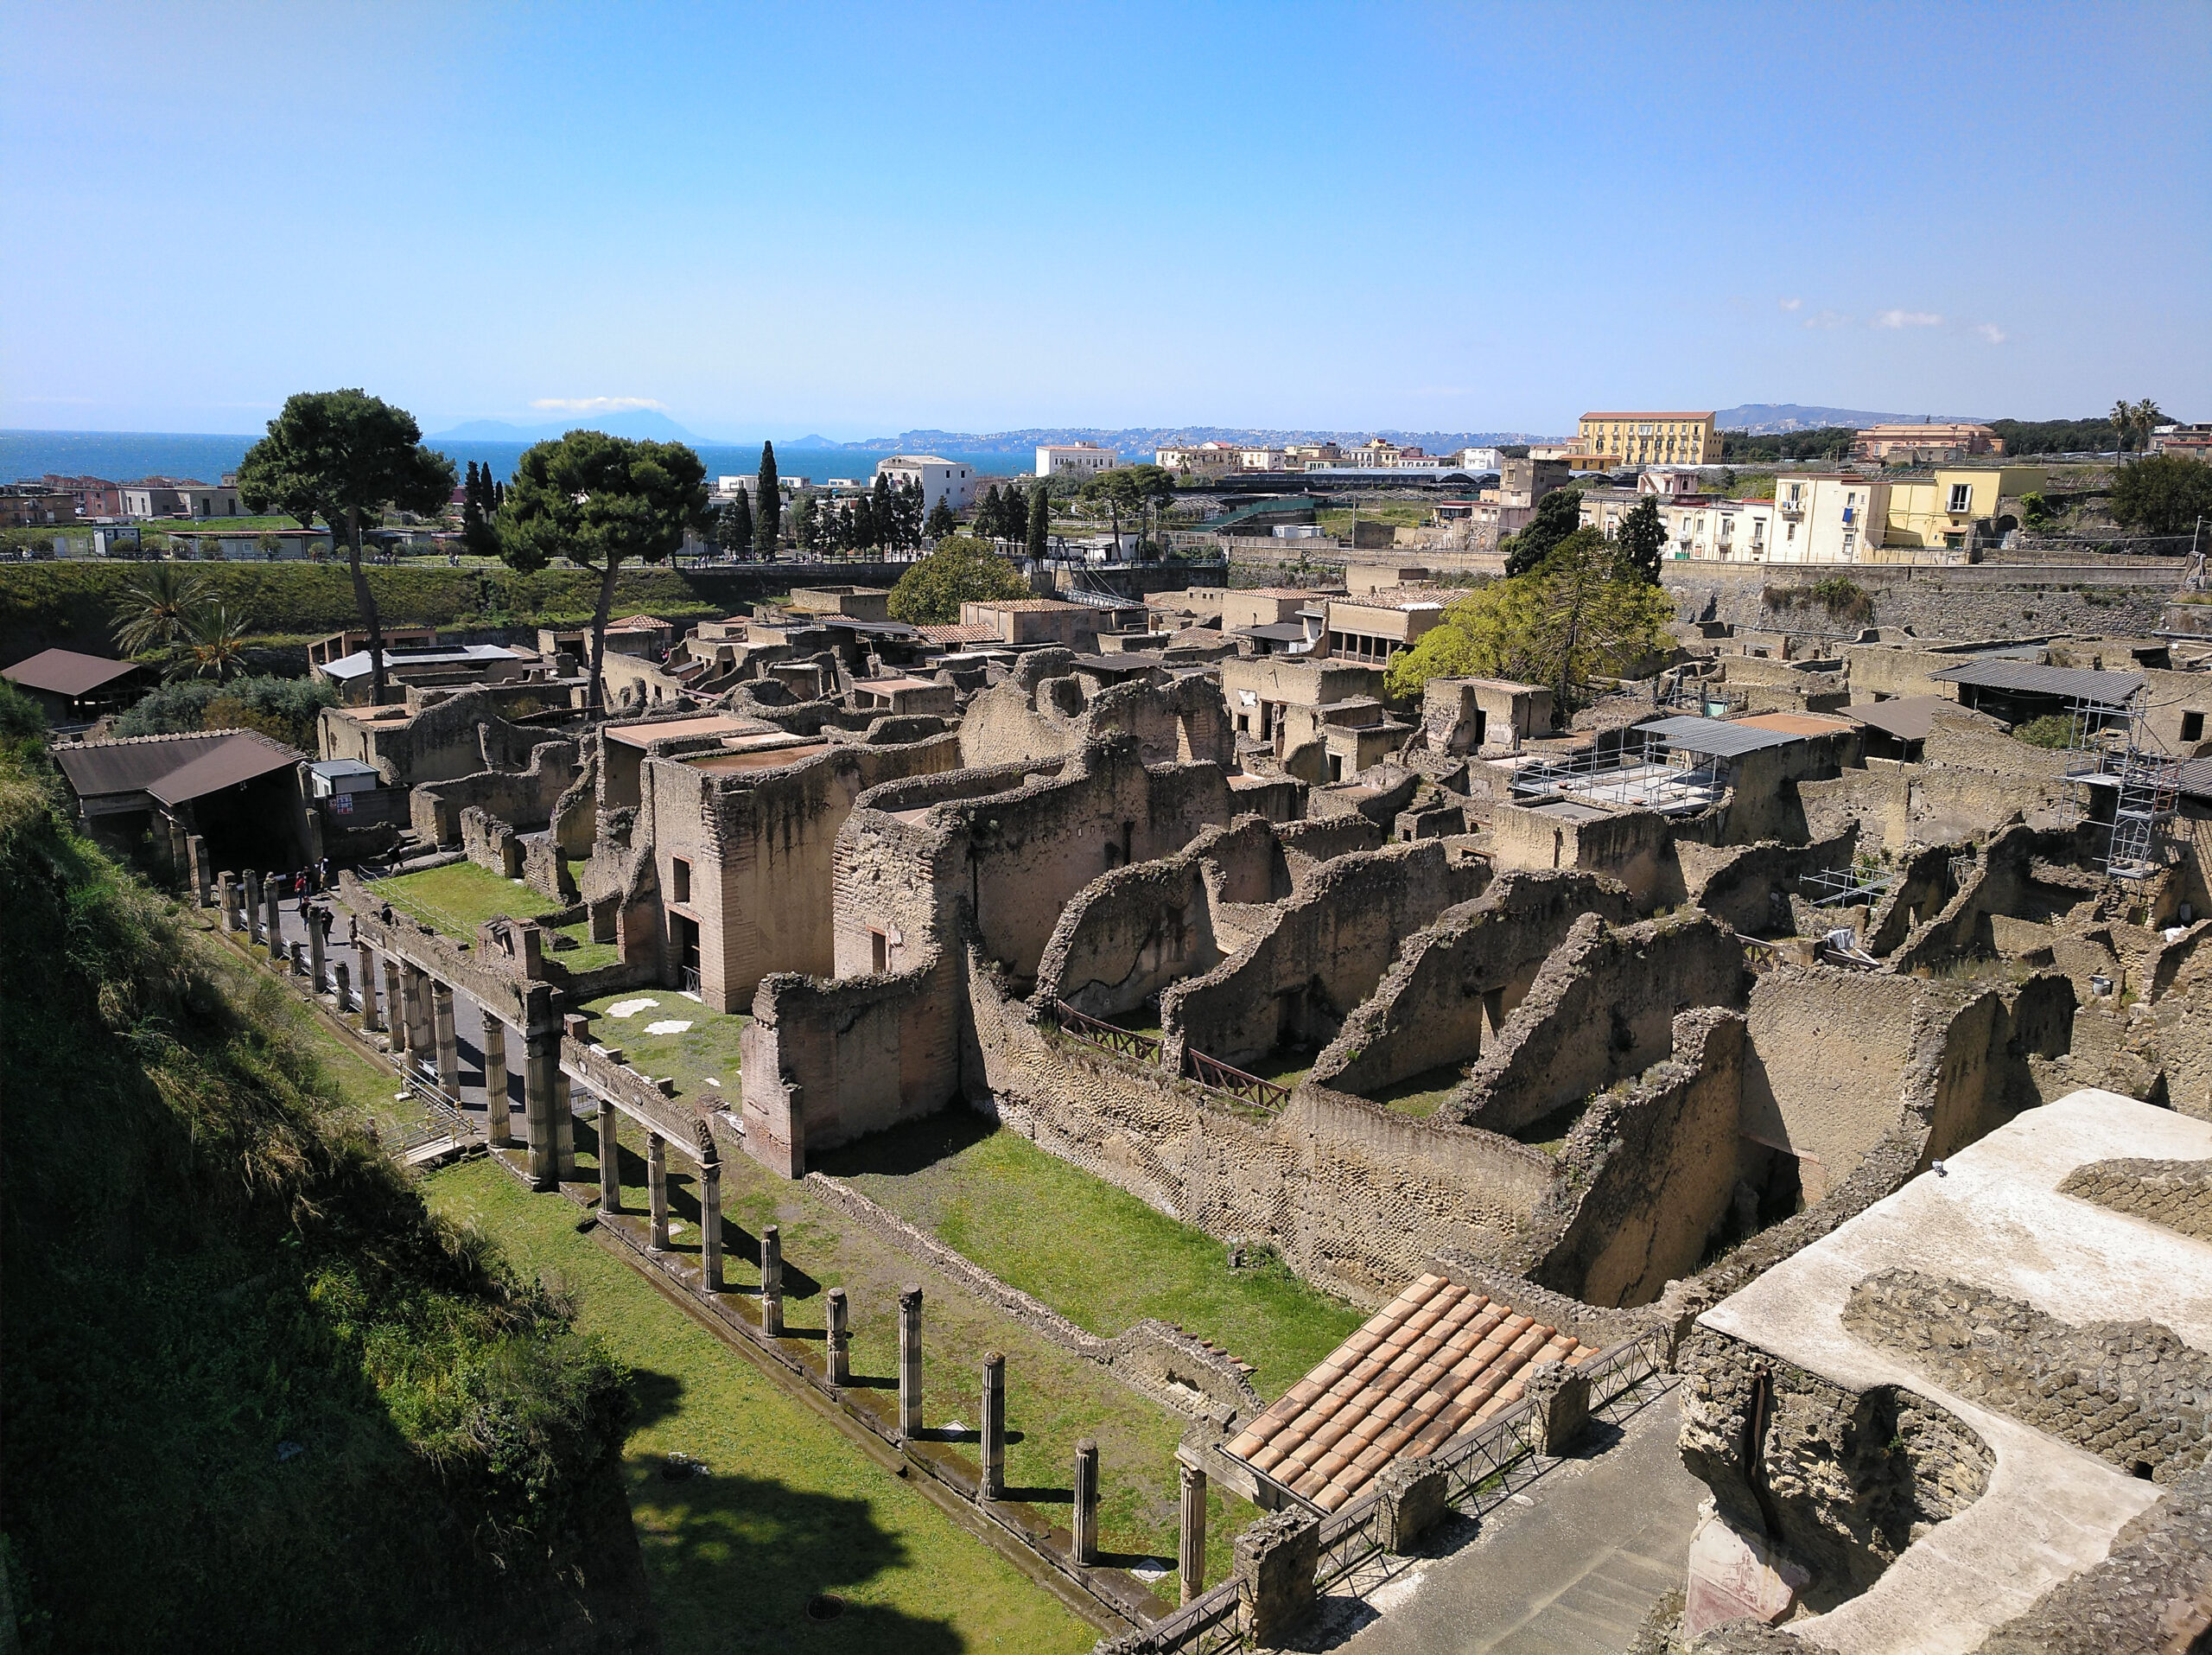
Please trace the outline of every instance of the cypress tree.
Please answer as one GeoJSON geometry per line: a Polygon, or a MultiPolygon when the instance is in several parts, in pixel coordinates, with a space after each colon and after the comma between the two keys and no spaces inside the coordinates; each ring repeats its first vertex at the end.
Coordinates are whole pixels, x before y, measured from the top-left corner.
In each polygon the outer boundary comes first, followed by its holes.
{"type": "Polygon", "coordinates": [[[721,538],[723,547],[734,554],[741,556],[752,548],[753,542],[753,523],[748,499],[741,490],[734,500],[724,510],[721,538]]]}
{"type": "Polygon", "coordinates": [[[753,545],[763,560],[772,560],[776,554],[781,515],[779,481],[772,442],[765,442],[758,476],[758,509],[754,516],[753,545]]]}
{"type": "Polygon", "coordinates": [[[1026,549],[1030,556],[1040,557],[1046,555],[1048,547],[1050,515],[1049,495],[1046,485],[1041,481],[1033,487],[1029,493],[1026,549]]]}
{"type": "Polygon", "coordinates": [[[929,512],[924,537],[932,541],[957,533],[957,522],[946,498],[942,495],[929,512]]]}

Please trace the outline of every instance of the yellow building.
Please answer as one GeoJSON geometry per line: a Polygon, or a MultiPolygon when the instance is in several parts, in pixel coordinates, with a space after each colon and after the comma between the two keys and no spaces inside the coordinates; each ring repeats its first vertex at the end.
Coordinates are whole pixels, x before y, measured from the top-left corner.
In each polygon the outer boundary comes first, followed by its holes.
{"type": "Polygon", "coordinates": [[[2045,469],[2032,466],[1937,468],[1930,480],[1891,483],[1884,542],[1890,546],[1967,549],[1974,525],[1997,517],[1999,500],[2044,489],[2045,469]]]}
{"type": "Polygon", "coordinates": [[[1712,411],[1660,412],[1588,412],[1580,417],[1577,435],[1586,454],[1619,455],[1624,465],[1669,464],[1699,465],[1719,462],[1719,451],[1712,411]]]}

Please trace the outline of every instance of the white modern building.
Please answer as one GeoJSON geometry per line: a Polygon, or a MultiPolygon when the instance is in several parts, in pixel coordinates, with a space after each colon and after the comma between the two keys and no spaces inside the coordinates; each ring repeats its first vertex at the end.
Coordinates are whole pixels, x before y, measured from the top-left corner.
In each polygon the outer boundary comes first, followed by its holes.
{"type": "Polygon", "coordinates": [[[1240,452],[1235,446],[1217,441],[1208,441],[1198,444],[1159,449],[1154,456],[1159,467],[1183,475],[1211,477],[1243,468],[1240,452]]]}
{"type": "Polygon", "coordinates": [[[887,476],[895,484],[918,483],[923,491],[925,512],[933,510],[941,499],[957,512],[973,505],[977,481],[971,467],[935,455],[891,455],[878,463],[874,474],[887,476]]]}
{"type": "Polygon", "coordinates": [[[1496,472],[1502,468],[1502,457],[1496,447],[1469,447],[1459,450],[1456,459],[1459,466],[1471,472],[1496,472]]]}
{"type": "Polygon", "coordinates": [[[1039,445],[1036,449],[1035,474],[1041,479],[1057,474],[1072,474],[1085,477],[1114,468],[1118,462],[1117,452],[1086,442],[1065,445],[1039,445]]]}

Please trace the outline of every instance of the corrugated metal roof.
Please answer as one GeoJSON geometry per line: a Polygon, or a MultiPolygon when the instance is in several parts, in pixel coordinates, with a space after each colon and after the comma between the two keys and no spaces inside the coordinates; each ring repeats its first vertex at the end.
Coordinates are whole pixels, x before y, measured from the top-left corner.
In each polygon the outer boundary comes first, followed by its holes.
{"type": "Polygon", "coordinates": [[[2121,703],[2142,689],[2145,681],[2140,674],[2058,667],[2008,659],[1985,658],[1929,673],[1931,679],[2001,690],[2045,694],[2113,703],[2121,703]]]}
{"type": "Polygon", "coordinates": [[[72,697],[82,696],[143,669],[137,664],[53,647],[0,671],[0,675],[25,688],[72,697]]]}
{"type": "Polygon", "coordinates": [[[1858,722],[1882,730],[1904,742],[1924,740],[1929,732],[1934,712],[1940,707],[1956,705],[1947,698],[1931,696],[1896,698],[1886,702],[1854,705],[1845,710],[1845,715],[1858,722]]]}
{"type": "Polygon", "coordinates": [[[1712,757],[1735,757],[1755,751],[1785,745],[1806,739],[1802,735],[1688,715],[1676,715],[1637,726],[1642,731],[1662,737],[1672,748],[1712,757]]]}
{"type": "MultiPolygon", "coordinates": [[[[403,666],[447,665],[523,659],[518,652],[494,645],[472,644],[446,649],[396,651],[387,648],[384,654],[387,671],[403,666]]],[[[319,670],[335,678],[348,678],[364,676],[371,672],[369,651],[364,649],[322,665],[319,670]]]]}

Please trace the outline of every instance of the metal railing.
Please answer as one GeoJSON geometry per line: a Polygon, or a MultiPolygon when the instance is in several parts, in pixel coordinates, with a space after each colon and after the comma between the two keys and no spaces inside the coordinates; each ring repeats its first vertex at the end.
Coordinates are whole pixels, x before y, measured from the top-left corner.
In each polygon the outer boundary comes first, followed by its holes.
{"type": "Polygon", "coordinates": [[[1847,868],[1841,869],[1810,871],[1798,875],[1798,892],[1816,907],[1842,907],[1878,902],[1894,884],[1897,875],[1894,869],[1864,869],[1847,868]]]}
{"type": "Polygon", "coordinates": [[[1247,1073],[1186,1047],[1185,1053],[1185,1074],[1203,1085],[1265,1110],[1278,1111],[1288,1103],[1291,1089],[1247,1073]]]}
{"type": "Polygon", "coordinates": [[[1146,1063],[1154,1062],[1162,1042],[1159,1039],[1122,1028],[1078,1011],[1063,1001],[1054,1001],[1051,1015],[1063,1031],[1084,1041],[1146,1063]]]}

